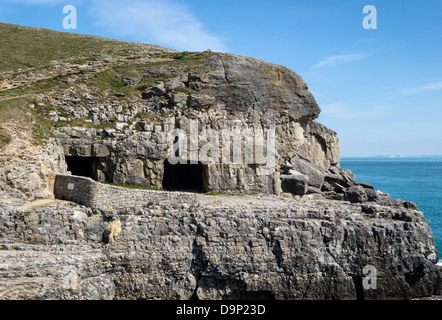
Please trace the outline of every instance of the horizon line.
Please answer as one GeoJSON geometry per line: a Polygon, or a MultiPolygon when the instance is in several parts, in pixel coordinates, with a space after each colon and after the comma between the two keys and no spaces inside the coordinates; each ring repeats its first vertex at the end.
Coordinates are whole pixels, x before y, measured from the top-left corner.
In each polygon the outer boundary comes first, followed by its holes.
{"type": "Polygon", "coordinates": [[[342,159],[349,158],[380,158],[395,159],[414,158],[442,158],[442,154],[440,155],[382,155],[362,156],[343,156],[339,157],[342,159]]]}

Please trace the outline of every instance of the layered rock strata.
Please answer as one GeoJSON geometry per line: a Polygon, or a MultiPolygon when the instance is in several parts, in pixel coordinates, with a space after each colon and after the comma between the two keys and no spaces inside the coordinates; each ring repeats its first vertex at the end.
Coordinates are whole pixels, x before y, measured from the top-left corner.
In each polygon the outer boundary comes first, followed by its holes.
{"type": "Polygon", "coordinates": [[[272,196],[215,196],[199,195],[197,207],[184,202],[173,207],[158,204],[124,213],[96,210],[64,202],[57,202],[44,207],[27,210],[21,210],[3,201],[0,219],[0,285],[1,299],[410,299],[414,297],[431,296],[440,292],[440,275],[434,264],[436,260],[433,237],[422,213],[414,209],[373,204],[368,211],[363,205],[331,200],[289,199],[272,196]],[[367,275],[372,277],[369,283],[374,286],[366,287],[367,275]]]}

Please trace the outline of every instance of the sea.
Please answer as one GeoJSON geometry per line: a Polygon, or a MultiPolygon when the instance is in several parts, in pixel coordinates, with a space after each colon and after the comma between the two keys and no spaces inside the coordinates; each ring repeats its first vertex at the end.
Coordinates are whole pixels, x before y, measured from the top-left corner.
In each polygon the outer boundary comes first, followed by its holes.
{"type": "Polygon", "coordinates": [[[393,198],[416,203],[429,224],[435,239],[435,245],[438,252],[439,261],[438,265],[442,265],[442,157],[402,158],[342,158],[340,163],[342,168],[351,170],[355,175],[357,182],[368,182],[378,190],[388,194],[393,198]]]}

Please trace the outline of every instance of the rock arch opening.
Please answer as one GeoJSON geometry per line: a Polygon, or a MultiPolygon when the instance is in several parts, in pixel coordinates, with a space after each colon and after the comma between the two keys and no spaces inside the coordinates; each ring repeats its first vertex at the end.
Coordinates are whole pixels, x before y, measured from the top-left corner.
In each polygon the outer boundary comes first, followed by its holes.
{"type": "Polygon", "coordinates": [[[164,175],[162,184],[164,189],[168,191],[177,191],[196,192],[201,193],[205,192],[204,183],[204,167],[202,163],[194,164],[179,164],[173,165],[166,159],[164,162],[164,175]]]}

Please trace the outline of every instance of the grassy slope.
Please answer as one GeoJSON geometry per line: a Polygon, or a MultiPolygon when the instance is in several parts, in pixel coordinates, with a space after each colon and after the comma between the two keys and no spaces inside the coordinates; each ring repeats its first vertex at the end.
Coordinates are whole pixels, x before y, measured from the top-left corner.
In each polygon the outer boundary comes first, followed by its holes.
{"type": "MultiPolygon", "coordinates": [[[[111,90],[123,93],[128,96],[139,95],[139,91],[144,87],[150,86],[155,81],[166,80],[174,74],[160,74],[158,78],[153,79],[145,78],[136,87],[126,87],[117,79],[115,75],[134,76],[147,69],[155,68],[167,65],[168,69],[173,70],[177,68],[197,69],[209,53],[191,53],[187,52],[179,53],[169,49],[147,44],[131,43],[93,36],[59,32],[51,30],[0,23],[0,80],[21,78],[23,74],[33,74],[42,71],[53,71],[54,61],[57,65],[72,64],[79,64],[89,61],[102,61],[107,60],[122,61],[86,80],[88,84],[103,90],[111,90]],[[141,63],[137,63],[137,59],[148,56],[154,58],[161,58],[162,60],[141,63]]],[[[0,89],[0,148],[10,141],[3,124],[12,119],[19,119],[24,126],[32,129],[36,142],[40,142],[50,134],[53,123],[39,114],[38,110],[30,109],[29,105],[33,104],[32,95],[54,89],[63,89],[72,85],[58,81],[64,76],[52,75],[48,78],[31,82],[7,89],[0,89]]],[[[73,121],[80,126],[84,122],[73,121]]]]}
{"type": "Polygon", "coordinates": [[[0,64],[0,73],[7,72],[19,72],[19,69],[26,69],[30,67],[39,69],[50,66],[51,61],[59,60],[67,62],[76,63],[86,60],[102,60],[105,55],[127,57],[141,54],[154,48],[161,50],[161,47],[144,44],[131,43],[110,39],[93,36],[59,32],[45,29],[25,27],[11,24],[0,23],[0,55],[1,59],[0,64]]]}
{"type": "MultiPolygon", "coordinates": [[[[71,63],[82,63],[86,61],[101,61],[109,58],[118,59],[133,59],[147,54],[160,56],[169,50],[158,46],[145,44],[131,43],[93,36],[59,32],[51,30],[0,23],[0,82],[11,75],[15,77],[28,72],[37,72],[44,69],[51,70],[51,66],[56,60],[58,64],[71,63]]],[[[51,122],[41,117],[33,110],[28,107],[31,103],[29,95],[64,86],[56,78],[37,81],[33,83],[4,90],[0,90],[0,148],[11,141],[4,129],[5,123],[12,119],[18,120],[26,126],[32,128],[37,142],[45,137],[51,122]]]]}

